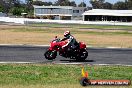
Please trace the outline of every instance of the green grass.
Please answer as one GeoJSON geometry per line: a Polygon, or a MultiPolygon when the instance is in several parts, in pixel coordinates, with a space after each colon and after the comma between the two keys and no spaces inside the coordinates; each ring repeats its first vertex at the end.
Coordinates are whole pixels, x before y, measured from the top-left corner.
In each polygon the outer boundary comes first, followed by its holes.
{"type": "MultiPolygon", "coordinates": [[[[70,84],[74,85],[79,84],[79,82],[78,80],[81,76],[81,66],[77,65],[63,65],[41,64],[42,65],[36,64],[0,64],[0,86],[5,85],[40,85],[51,85],[68,84],[66,85],[70,84]]],[[[132,80],[132,67],[122,66],[93,66],[87,65],[86,67],[85,65],[85,70],[88,71],[90,80],[91,79],[127,79],[132,80]]]]}
{"type": "MultiPolygon", "coordinates": [[[[97,35],[95,34],[100,35],[132,35],[132,32],[126,31],[128,30],[120,31],[112,31],[114,32],[106,31],[93,31],[91,30],[87,31],[83,31],[76,29],[68,29],[70,30],[72,34],[93,34],[97,35]]],[[[62,33],[63,35],[64,30],[60,29],[59,31],[58,29],[46,28],[47,29],[36,27],[38,28],[34,28],[26,27],[28,28],[24,28],[12,29],[12,31],[17,32],[35,32],[48,33],[62,33]]]]}
{"type": "Polygon", "coordinates": [[[51,24],[45,23],[44,24],[40,23],[38,24],[29,24],[23,28],[12,29],[14,30],[12,31],[19,32],[37,32],[52,33],[63,33],[65,29],[66,30],[70,30],[73,34],[91,34],[106,35],[132,35],[131,29],[132,31],[132,26],[121,26],[105,25],[94,25],[78,24],[63,24],[49,23],[51,24]],[[94,30],[95,29],[99,29],[101,31],[94,31],[94,30]],[[116,29],[120,30],[122,31],[113,31],[116,29]],[[93,30],[85,30],[86,29],[93,29],[93,30]],[[112,31],[107,31],[108,30],[114,30],[112,31]],[[84,29],[83,31],[80,29],[84,29]],[[34,27],[36,28],[31,28],[34,27]],[[105,31],[103,31],[104,29],[105,31]]]}
{"type": "Polygon", "coordinates": [[[121,29],[132,30],[132,26],[122,26],[118,25],[120,26],[116,25],[95,25],[81,24],[64,24],[50,23],[41,23],[37,24],[28,24],[28,26],[42,27],[54,27],[52,28],[56,27],[60,28],[58,27],[63,28],[64,27],[65,28],[69,28],[82,29],[113,29],[113,30],[117,29],[121,29]]]}

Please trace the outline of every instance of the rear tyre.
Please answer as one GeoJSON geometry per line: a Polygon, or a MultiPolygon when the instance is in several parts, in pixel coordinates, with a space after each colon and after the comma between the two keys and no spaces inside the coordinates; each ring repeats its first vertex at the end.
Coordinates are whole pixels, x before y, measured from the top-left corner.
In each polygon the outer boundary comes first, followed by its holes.
{"type": "Polygon", "coordinates": [[[78,53],[80,54],[77,60],[80,61],[84,61],[88,56],[88,52],[84,49],[80,51],[82,52],[78,53]]]}
{"type": "Polygon", "coordinates": [[[51,51],[49,50],[45,52],[44,55],[46,59],[51,60],[55,59],[57,55],[57,52],[55,51],[51,51]]]}

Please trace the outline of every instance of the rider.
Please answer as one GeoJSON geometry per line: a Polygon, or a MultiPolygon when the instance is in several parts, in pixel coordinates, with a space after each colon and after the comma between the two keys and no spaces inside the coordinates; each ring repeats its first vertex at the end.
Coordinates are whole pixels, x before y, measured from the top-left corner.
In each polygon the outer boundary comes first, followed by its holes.
{"type": "Polygon", "coordinates": [[[62,46],[63,50],[65,47],[70,47],[70,49],[75,49],[78,43],[74,37],[70,34],[70,31],[65,31],[64,34],[64,38],[60,41],[64,41],[67,40],[68,42],[64,45],[62,46]]]}

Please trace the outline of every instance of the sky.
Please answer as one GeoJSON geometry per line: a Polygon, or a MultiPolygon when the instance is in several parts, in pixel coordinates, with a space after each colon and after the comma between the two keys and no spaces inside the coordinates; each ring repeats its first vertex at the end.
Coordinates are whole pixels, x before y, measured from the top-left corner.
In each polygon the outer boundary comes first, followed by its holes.
{"type": "MultiPolygon", "coordinates": [[[[89,2],[91,0],[68,0],[70,1],[74,1],[78,4],[79,4],[83,1],[88,5],[86,6],[91,6],[89,2]]],[[[105,0],[105,2],[116,3],[118,1],[126,1],[124,0],[105,0]]],[[[41,0],[43,1],[47,1],[54,2],[58,0],[41,0]]],[[[24,2],[26,0],[20,0],[24,2]]]]}

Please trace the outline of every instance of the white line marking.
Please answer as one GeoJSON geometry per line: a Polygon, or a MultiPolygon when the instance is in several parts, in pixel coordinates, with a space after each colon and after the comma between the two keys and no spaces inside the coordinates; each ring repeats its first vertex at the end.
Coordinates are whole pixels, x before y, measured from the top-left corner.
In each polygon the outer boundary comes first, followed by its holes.
{"type": "Polygon", "coordinates": [[[132,65],[119,64],[94,64],[94,65],[107,66],[132,66],[132,65]]]}
{"type": "Polygon", "coordinates": [[[0,44],[0,46],[31,46],[31,47],[35,46],[33,47],[38,46],[39,47],[40,46],[49,47],[49,45],[36,45],[24,44],[0,44]]]}
{"type": "Polygon", "coordinates": [[[0,64],[29,64],[32,63],[30,64],[34,63],[38,63],[36,62],[0,62],[0,64]]]}
{"type": "Polygon", "coordinates": [[[92,64],[82,63],[84,62],[80,63],[82,62],[78,63],[80,62],[74,63],[76,62],[72,63],[64,63],[50,62],[45,63],[47,62],[16,62],[14,61],[15,62],[11,61],[13,62],[9,61],[6,62],[5,60],[4,62],[0,62],[0,64],[41,64],[39,63],[44,64],[50,63],[53,64],[66,65],[93,65],[106,66],[128,66],[132,67],[132,65],[118,64],[92,64]]]}
{"type": "Polygon", "coordinates": [[[52,62],[55,64],[66,65],[80,65],[84,63],[56,63],[52,62]]]}
{"type": "Polygon", "coordinates": [[[64,65],[62,64],[67,65],[93,65],[106,66],[132,66],[132,65],[119,64],[89,64],[85,63],[81,62],[83,63],[54,63],[56,64],[60,64],[64,65]]]}

